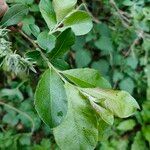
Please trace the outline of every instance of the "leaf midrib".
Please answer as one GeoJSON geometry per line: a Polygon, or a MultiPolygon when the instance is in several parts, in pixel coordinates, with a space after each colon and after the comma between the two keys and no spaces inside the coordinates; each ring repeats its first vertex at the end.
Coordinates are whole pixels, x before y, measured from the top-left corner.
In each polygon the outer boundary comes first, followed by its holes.
{"type": "MultiPolygon", "coordinates": [[[[74,76],[70,75],[66,73],[63,74],[66,74],[68,77],[73,78],[83,83],[84,84],[88,85],[89,86],[95,87],[95,85],[80,79],[74,76]]],[[[79,85],[77,82],[77,84],[73,81],[70,79],[71,81],[77,85],[79,85]]]]}
{"type": "Polygon", "coordinates": [[[52,69],[49,69],[50,73],[49,71],[50,75],[49,73],[49,97],[50,107],[51,113],[49,114],[51,119],[52,119],[51,121],[53,122],[52,111],[52,100],[51,102],[52,98],[50,92],[51,94],[51,82],[52,76],[51,78],[52,73],[52,69]]]}
{"type": "MultiPolygon", "coordinates": [[[[80,129],[80,125],[79,127],[78,122],[76,118],[76,115],[73,114],[76,114],[76,111],[73,110],[75,110],[73,104],[71,100],[70,102],[70,107],[71,107],[73,111],[71,111],[72,116],[74,123],[74,127],[75,127],[77,132],[75,133],[77,133],[76,136],[78,138],[76,138],[78,142],[78,144],[79,146],[82,140],[79,139],[81,139],[78,133],[82,132],[85,136],[84,136],[86,139],[86,141],[90,141],[89,140],[86,135],[84,131],[83,131],[81,127],[80,129]]],[[[81,100],[81,99],[80,98],[80,100],[81,100]]]]}

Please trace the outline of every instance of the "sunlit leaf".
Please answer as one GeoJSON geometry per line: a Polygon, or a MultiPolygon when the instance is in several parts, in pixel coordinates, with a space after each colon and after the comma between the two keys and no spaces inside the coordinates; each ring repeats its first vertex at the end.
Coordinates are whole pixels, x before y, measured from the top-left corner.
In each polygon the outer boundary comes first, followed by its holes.
{"type": "Polygon", "coordinates": [[[47,53],[51,52],[51,51],[55,46],[56,41],[56,37],[53,35],[49,35],[47,31],[43,31],[45,32],[42,32],[38,35],[37,40],[37,42],[42,49],[46,50],[47,53]]]}
{"type": "Polygon", "coordinates": [[[74,34],[71,30],[70,28],[68,29],[67,29],[58,36],[56,41],[56,45],[54,49],[52,50],[50,54],[50,58],[51,60],[59,57],[66,53],[74,43],[75,39],[75,35],[74,34]]]}
{"type": "Polygon", "coordinates": [[[76,11],[73,13],[65,19],[63,23],[65,27],[71,27],[71,28],[77,36],[78,35],[82,35],[86,34],[91,30],[93,26],[91,16],[89,16],[89,14],[87,12],[83,11],[76,11]]]}
{"type": "Polygon", "coordinates": [[[56,17],[52,4],[51,0],[41,0],[39,4],[40,11],[49,28],[50,30],[53,29],[56,24],[56,17]]]}
{"type": "Polygon", "coordinates": [[[98,138],[97,122],[96,117],[90,107],[90,105],[87,100],[83,99],[83,97],[81,97],[79,91],[73,86],[69,84],[66,84],[65,87],[67,95],[68,103],[68,111],[65,119],[60,126],[57,127],[53,129],[54,133],[55,139],[59,147],[63,150],[82,150],[80,149],[92,150],[95,148],[98,138]]]}
{"type": "Polygon", "coordinates": [[[50,69],[43,74],[41,80],[40,80],[36,89],[35,96],[35,107],[39,115],[44,122],[52,128],[58,126],[62,121],[66,114],[67,110],[67,101],[64,86],[63,88],[63,83],[59,77],[54,70],[50,69]]]}
{"type": "Polygon", "coordinates": [[[139,109],[139,106],[135,99],[128,93],[124,91],[117,91],[101,89],[97,88],[93,89],[87,88],[88,89],[83,89],[81,90],[95,98],[95,102],[99,103],[105,108],[111,111],[112,113],[121,118],[125,118],[130,116],[134,114],[137,109],[139,109]]]}
{"type": "Polygon", "coordinates": [[[68,15],[68,13],[70,13],[74,8],[77,2],[77,0],[53,0],[53,5],[56,15],[58,23],[60,21],[61,21],[64,17],[68,15]]]}
{"type": "Polygon", "coordinates": [[[102,77],[98,71],[93,69],[85,68],[83,69],[73,69],[64,71],[63,74],[70,80],[77,85],[81,87],[86,87],[86,88],[90,87],[94,87],[109,88],[111,87],[108,81],[102,77]]]}

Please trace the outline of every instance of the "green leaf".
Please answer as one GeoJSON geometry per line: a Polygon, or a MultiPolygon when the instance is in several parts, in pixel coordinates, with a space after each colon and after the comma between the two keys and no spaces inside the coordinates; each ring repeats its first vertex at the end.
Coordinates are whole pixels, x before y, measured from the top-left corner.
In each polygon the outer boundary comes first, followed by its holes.
{"type": "Polygon", "coordinates": [[[103,120],[108,124],[111,125],[113,125],[114,121],[114,117],[112,113],[108,110],[104,108],[99,105],[98,106],[95,102],[94,103],[91,99],[90,102],[92,106],[97,113],[101,118],[103,120]]]}
{"type": "Polygon", "coordinates": [[[124,0],[123,3],[123,5],[128,6],[130,6],[135,5],[133,4],[135,3],[130,0],[124,0]]]}
{"type": "Polygon", "coordinates": [[[67,29],[59,35],[56,41],[56,45],[54,49],[52,50],[50,54],[50,58],[51,60],[55,58],[57,58],[61,56],[68,51],[73,44],[74,44],[75,40],[75,36],[73,32],[72,32],[70,28],[68,29],[67,29]]]}
{"type": "Polygon", "coordinates": [[[73,50],[76,51],[80,51],[80,48],[82,50],[84,46],[86,41],[85,42],[85,37],[83,36],[76,36],[74,45],[72,47],[73,50]]]}
{"type": "Polygon", "coordinates": [[[102,72],[102,75],[106,75],[108,73],[109,69],[109,64],[106,60],[102,59],[98,61],[94,61],[91,66],[92,68],[100,71],[101,74],[102,72]]]}
{"type": "Polygon", "coordinates": [[[23,18],[27,15],[28,11],[28,7],[25,5],[20,4],[16,4],[14,5],[9,9],[8,10],[3,17],[0,24],[1,25],[6,27],[7,26],[15,25],[16,24],[23,20],[23,18]]]}
{"type": "MultiPolygon", "coordinates": [[[[120,139],[122,138],[112,138],[112,140],[107,142],[110,144],[108,145],[112,146],[112,150],[127,150],[129,147],[129,142],[128,138],[126,139],[127,138],[120,139]]],[[[109,147],[108,149],[110,150],[109,147]]]]}
{"type": "Polygon", "coordinates": [[[114,70],[113,78],[113,82],[117,82],[123,79],[124,78],[124,74],[118,70],[114,70]]]}
{"type": "Polygon", "coordinates": [[[134,82],[131,78],[126,78],[119,83],[120,89],[125,90],[131,94],[133,93],[134,87],[135,87],[134,82]]]}
{"type": "Polygon", "coordinates": [[[141,132],[139,132],[141,131],[137,132],[136,136],[135,136],[133,144],[131,146],[131,150],[147,150],[145,141],[144,140],[141,132]]]}
{"type": "Polygon", "coordinates": [[[114,48],[112,43],[111,38],[103,36],[102,37],[101,36],[99,40],[95,42],[95,46],[99,49],[103,51],[109,52],[108,53],[108,54],[113,51],[114,48]]]}
{"type": "Polygon", "coordinates": [[[40,29],[37,25],[33,24],[30,24],[29,26],[32,34],[36,37],[38,37],[38,36],[40,33],[40,29]]]}
{"type": "Polygon", "coordinates": [[[2,122],[5,123],[10,124],[8,125],[15,126],[19,121],[19,119],[17,117],[15,112],[12,111],[8,113],[3,116],[2,122]]]}
{"type": "Polygon", "coordinates": [[[87,100],[82,97],[81,96],[78,90],[73,86],[69,84],[67,84],[65,85],[68,101],[68,111],[65,119],[60,126],[57,127],[53,129],[54,133],[55,139],[59,147],[63,150],[93,150],[96,146],[98,138],[97,122],[96,117],[90,107],[90,105],[87,100]]]}
{"type": "Polygon", "coordinates": [[[104,23],[101,23],[96,25],[97,32],[99,32],[102,37],[111,37],[111,31],[108,25],[104,23]]]}
{"type": "Polygon", "coordinates": [[[55,46],[56,37],[53,35],[49,35],[47,31],[43,31],[45,32],[41,32],[37,38],[37,42],[38,44],[42,49],[46,50],[47,53],[51,52],[51,51],[55,46]]]}
{"type": "Polygon", "coordinates": [[[81,50],[83,49],[79,50],[76,52],[75,61],[78,68],[83,67],[84,67],[88,66],[92,59],[91,57],[91,53],[89,51],[85,50],[81,50]]]}
{"type": "Polygon", "coordinates": [[[147,78],[147,86],[148,84],[147,93],[147,100],[150,100],[150,65],[149,64],[145,67],[145,71],[147,78]]]}
{"type": "Polygon", "coordinates": [[[92,87],[90,88],[94,87],[107,88],[111,88],[111,86],[108,81],[101,76],[97,70],[86,68],[82,69],[75,69],[67,70],[62,72],[67,78],[75,84],[81,87],[85,88],[92,87]]]}
{"type": "Polygon", "coordinates": [[[76,35],[84,35],[88,33],[92,28],[93,27],[92,20],[88,13],[84,11],[78,10],[80,11],[76,11],[72,13],[72,14],[67,17],[66,18],[63,23],[65,27],[71,27],[75,34],[76,35]]]}
{"type": "Polygon", "coordinates": [[[53,6],[56,14],[57,20],[57,22],[59,22],[64,19],[64,16],[65,18],[68,14],[69,13],[73,10],[77,2],[77,0],[53,0],[53,6]]]}
{"type": "Polygon", "coordinates": [[[22,101],[24,99],[23,95],[19,89],[18,88],[12,89],[8,89],[2,88],[4,89],[0,90],[0,98],[6,98],[12,100],[17,100],[22,101]]]}
{"type": "Polygon", "coordinates": [[[58,59],[51,60],[53,61],[51,63],[57,68],[61,70],[65,70],[70,68],[69,65],[65,60],[61,59],[58,58],[58,59]]]}
{"type": "Polygon", "coordinates": [[[145,125],[147,126],[143,126],[142,129],[143,134],[146,140],[150,143],[150,125],[145,125]]]}
{"type": "Polygon", "coordinates": [[[117,127],[118,130],[125,131],[129,131],[133,129],[135,127],[136,123],[133,119],[129,119],[127,120],[126,120],[120,123],[117,127]]]}
{"type": "Polygon", "coordinates": [[[31,137],[26,135],[22,135],[19,139],[19,141],[21,144],[22,145],[30,145],[31,143],[31,138],[30,140],[31,137]]]}
{"type": "Polygon", "coordinates": [[[38,4],[35,4],[35,3],[31,5],[30,8],[30,12],[39,12],[39,8],[38,4]]]}
{"type": "MultiPolygon", "coordinates": [[[[34,150],[49,150],[53,149],[53,146],[55,148],[55,145],[52,143],[51,142],[49,139],[42,139],[42,140],[39,145],[33,145],[35,146],[31,149],[34,150]]],[[[56,149],[57,150],[57,147],[56,149]]],[[[59,149],[58,148],[58,150],[59,150],[59,149]]]]}
{"type": "Polygon", "coordinates": [[[103,51],[103,53],[104,53],[108,54],[114,50],[114,48],[111,37],[111,31],[108,26],[109,25],[104,24],[106,23],[102,23],[97,25],[97,29],[100,33],[101,37],[95,42],[95,46],[99,49],[103,51]]]}
{"type": "Polygon", "coordinates": [[[30,51],[25,54],[26,57],[30,59],[30,61],[32,61],[38,65],[39,66],[45,68],[47,65],[45,61],[43,61],[43,57],[42,59],[40,52],[36,50],[32,50],[34,51],[30,51]]]}
{"type": "Polygon", "coordinates": [[[101,118],[101,119],[107,123],[107,124],[112,125],[113,125],[114,119],[114,115],[108,110],[97,104],[96,104],[95,100],[96,101],[94,97],[93,97],[88,94],[81,91],[80,91],[83,96],[84,96],[89,100],[92,107],[101,118]]]}
{"type": "Polygon", "coordinates": [[[21,21],[23,24],[22,29],[25,34],[30,35],[31,35],[32,31],[31,30],[30,25],[34,25],[35,23],[35,18],[33,16],[29,15],[27,15],[27,17],[26,15],[22,21],[21,21]]]}
{"type": "Polygon", "coordinates": [[[142,46],[145,51],[149,51],[150,49],[150,39],[149,38],[145,38],[143,42],[142,46]]]}
{"type": "Polygon", "coordinates": [[[102,141],[106,141],[111,134],[112,134],[112,130],[110,125],[109,125],[104,121],[101,119],[98,121],[98,131],[99,133],[98,140],[102,142],[102,141]]]}
{"type": "Polygon", "coordinates": [[[28,5],[32,5],[34,1],[35,0],[7,0],[8,4],[9,2],[12,3],[12,2],[15,3],[20,3],[28,5]]]}
{"type": "Polygon", "coordinates": [[[93,89],[87,88],[86,89],[82,89],[82,91],[95,98],[95,102],[100,104],[100,105],[108,110],[109,110],[115,115],[121,118],[125,118],[130,116],[134,114],[137,109],[139,109],[139,106],[135,99],[128,93],[124,91],[118,91],[102,89],[97,88],[93,89]]]}
{"type": "Polygon", "coordinates": [[[146,100],[142,106],[142,110],[141,115],[144,122],[149,123],[150,117],[149,113],[150,115],[150,102],[148,98],[147,102],[146,100]]]}
{"type": "Polygon", "coordinates": [[[53,29],[56,24],[56,17],[52,4],[51,0],[41,0],[39,4],[40,11],[49,28],[50,30],[53,29]]]}
{"type": "Polygon", "coordinates": [[[145,66],[145,71],[147,78],[147,83],[149,88],[150,86],[150,64],[147,64],[146,68],[145,66]]]}
{"type": "Polygon", "coordinates": [[[131,56],[127,58],[126,61],[127,65],[131,67],[132,69],[136,69],[138,64],[138,60],[135,56],[131,56]]]}
{"type": "Polygon", "coordinates": [[[39,115],[44,122],[52,128],[58,126],[62,121],[66,114],[67,108],[67,104],[65,90],[63,86],[63,83],[59,77],[54,70],[50,69],[43,74],[43,75],[37,86],[35,94],[35,107],[39,115]]]}

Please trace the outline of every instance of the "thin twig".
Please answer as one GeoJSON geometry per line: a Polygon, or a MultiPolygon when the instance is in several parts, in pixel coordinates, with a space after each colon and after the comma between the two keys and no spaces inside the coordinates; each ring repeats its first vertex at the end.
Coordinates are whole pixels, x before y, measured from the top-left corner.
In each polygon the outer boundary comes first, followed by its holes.
{"type": "Polygon", "coordinates": [[[28,36],[21,30],[19,30],[19,33],[24,37],[31,43],[32,43],[32,45],[36,48],[38,48],[38,45],[33,41],[35,40],[33,40],[28,36]]]}
{"type": "Polygon", "coordinates": [[[57,69],[53,66],[49,60],[42,51],[40,47],[36,44],[34,40],[33,40],[27,35],[22,31],[20,29],[19,33],[20,32],[22,36],[26,38],[29,42],[31,42],[36,49],[36,50],[40,52],[41,56],[43,59],[47,64],[49,68],[53,68],[54,71],[55,69],[55,71],[60,77],[63,81],[65,83],[68,81],[61,75],[61,71],[57,69]]]}
{"type": "Polygon", "coordinates": [[[87,12],[92,18],[92,19],[94,22],[100,24],[98,23],[102,23],[96,18],[95,18],[89,10],[87,6],[87,4],[85,0],[82,0],[83,6],[84,4],[85,9],[87,12]]]}
{"type": "MultiPolygon", "coordinates": [[[[127,13],[126,13],[119,9],[114,0],[109,0],[110,3],[114,8],[117,12],[118,13],[118,17],[119,17],[122,23],[125,27],[129,29],[130,27],[130,23],[131,21],[127,18],[131,18],[131,16],[127,13]]],[[[139,31],[139,30],[135,28],[136,31],[134,32],[136,32],[138,37],[134,40],[130,47],[128,51],[125,55],[126,58],[131,52],[132,51],[134,55],[134,48],[136,44],[137,46],[137,42],[138,43],[140,39],[149,38],[150,38],[150,35],[146,33],[143,31],[139,31]]]]}
{"type": "Polygon", "coordinates": [[[19,33],[29,41],[37,50],[38,51],[39,51],[42,57],[45,61],[47,64],[49,68],[51,68],[51,64],[48,59],[43,53],[40,48],[35,42],[34,40],[33,40],[21,30],[19,30],[19,33]]]}
{"type": "Polygon", "coordinates": [[[125,57],[129,56],[131,52],[132,52],[134,56],[134,48],[143,37],[143,32],[141,31],[138,35],[138,37],[134,40],[129,49],[125,55],[125,57]]]}
{"type": "Polygon", "coordinates": [[[120,19],[123,25],[128,28],[130,25],[129,26],[130,20],[126,17],[125,17],[120,9],[119,9],[114,0],[109,0],[110,4],[114,7],[118,14],[118,16],[120,19]]]}

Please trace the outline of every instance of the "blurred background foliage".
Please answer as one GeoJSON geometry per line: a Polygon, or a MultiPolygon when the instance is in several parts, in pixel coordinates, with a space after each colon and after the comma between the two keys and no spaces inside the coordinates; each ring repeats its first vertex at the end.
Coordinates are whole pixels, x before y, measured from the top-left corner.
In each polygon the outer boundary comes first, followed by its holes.
{"type": "MultiPolygon", "coordinates": [[[[62,61],[55,62],[58,68],[65,69],[69,67],[73,68],[90,67],[99,70],[104,77],[112,84],[113,89],[119,89],[126,90],[134,96],[140,105],[141,110],[136,113],[136,115],[125,120],[117,119],[116,118],[115,125],[109,128],[107,133],[104,133],[104,140],[97,145],[97,150],[145,150],[150,149],[150,0],[87,0],[83,0],[78,3],[85,3],[85,8],[94,20],[94,27],[88,35],[76,38],[76,42],[69,53],[68,52],[64,58],[69,64],[64,63],[62,61]]],[[[0,70],[0,99],[6,104],[0,106],[0,149],[5,150],[10,149],[14,150],[18,149],[27,150],[25,149],[41,150],[58,149],[53,137],[52,132],[39,118],[34,109],[33,98],[35,87],[40,71],[36,67],[37,71],[37,75],[31,72],[30,75],[24,75],[17,77],[13,74],[0,70]],[[34,127],[33,133],[31,136],[32,128],[34,127]]],[[[36,28],[36,31],[44,29],[46,26],[41,16],[38,7],[39,0],[7,0],[9,6],[19,2],[24,3],[30,6],[30,13],[24,19],[22,29],[27,35],[34,37],[32,27],[36,28]]],[[[30,44],[16,32],[9,32],[9,40],[12,41],[12,49],[18,50],[21,55],[33,55],[25,52],[31,49],[30,44]]],[[[38,63],[40,67],[44,66],[40,60],[38,63]]]]}

